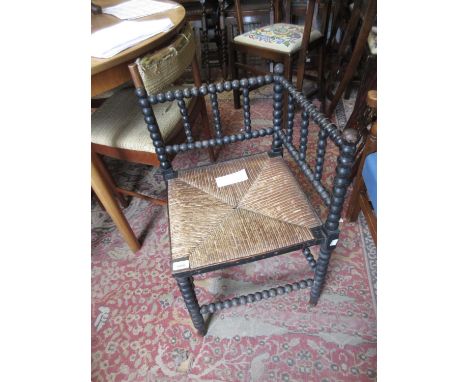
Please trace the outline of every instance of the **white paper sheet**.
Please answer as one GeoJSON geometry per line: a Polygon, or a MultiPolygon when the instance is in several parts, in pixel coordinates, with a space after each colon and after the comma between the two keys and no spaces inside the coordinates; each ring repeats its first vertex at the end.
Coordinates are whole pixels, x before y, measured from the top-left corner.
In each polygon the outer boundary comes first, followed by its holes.
{"type": "Polygon", "coordinates": [[[144,40],[165,31],[169,29],[174,25],[169,18],[162,18],[164,19],[145,21],[123,21],[110,27],[102,29],[96,32],[91,34],[91,56],[98,58],[109,58],[130,47],[135,45],[144,40]]]}
{"type": "Polygon", "coordinates": [[[135,19],[162,12],[174,8],[178,7],[178,4],[173,4],[159,1],[151,0],[131,0],[119,4],[114,6],[103,8],[101,12],[112,15],[120,19],[126,19],[128,20],[135,19]]]}
{"type": "Polygon", "coordinates": [[[189,268],[189,260],[180,260],[182,261],[177,261],[173,262],[173,271],[182,270],[180,269],[185,269],[189,268]]]}
{"type": "Polygon", "coordinates": [[[248,180],[248,177],[246,173],[245,169],[240,170],[240,171],[223,176],[215,178],[217,185],[218,189],[219,188],[233,184],[248,180]]]}

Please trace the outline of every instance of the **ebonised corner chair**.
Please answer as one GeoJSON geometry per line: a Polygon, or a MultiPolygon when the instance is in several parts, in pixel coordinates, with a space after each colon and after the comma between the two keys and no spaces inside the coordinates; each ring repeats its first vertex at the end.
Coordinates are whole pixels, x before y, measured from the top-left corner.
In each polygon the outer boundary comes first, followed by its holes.
{"type": "Polygon", "coordinates": [[[331,254],[339,239],[339,224],[355,155],[357,135],[355,130],[340,131],[283,76],[283,64],[276,64],[273,74],[217,83],[163,93],[147,95],[136,68],[130,68],[140,106],[154,145],[167,186],[172,260],[172,273],[176,280],[195,328],[200,335],[206,335],[207,329],[203,315],[231,307],[253,302],[310,287],[310,301],[313,306],[317,304],[325,278],[331,254]],[[200,306],[194,289],[193,276],[199,274],[267,258],[301,249],[315,277],[254,293],[200,306]],[[183,110],[184,98],[209,95],[212,105],[216,138],[187,143],[168,145],[163,140],[151,105],[175,100],[183,110]],[[187,170],[175,171],[172,166],[169,155],[194,149],[212,147],[272,135],[271,151],[187,170]],[[216,93],[241,89],[244,95],[244,131],[238,134],[223,135],[216,93]],[[251,128],[249,90],[274,82],[273,109],[273,127],[255,130],[251,128]],[[283,159],[283,146],[287,150],[329,209],[326,220],[323,224],[311,207],[309,201],[283,159]],[[327,139],[331,140],[340,149],[332,192],[328,191],[321,182],[327,139]],[[310,118],[320,127],[314,171],[306,161],[308,126],[310,118]],[[292,143],[295,107],[301,108],[300,147],[296,148],[292,143]],[[282,131],[283,105],[287,104],[287,128],[282,131]],[[219,183],[227,174],[236,183],[224,186],[219,183]],[[320,246],[318,260],[314,259],[309,247],[320,246]],[[285,92],[288,99],[282,99],[285,92]]]}

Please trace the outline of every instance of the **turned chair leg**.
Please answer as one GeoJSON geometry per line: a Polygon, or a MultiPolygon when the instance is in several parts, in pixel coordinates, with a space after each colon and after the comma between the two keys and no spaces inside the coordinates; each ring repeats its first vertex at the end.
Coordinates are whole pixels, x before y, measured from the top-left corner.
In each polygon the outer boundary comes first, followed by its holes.
{"type": "Polygon", "coordinates": [[[305,257],[312,271],[315,271],[316,265],[316,261],[313,256],[309,248],[307,248],[307,247],[303,249],[303,254],[305,257]]]}
{"type": "MultiPolygon", "coordinates": [[[[214,138],[210,127],[205,100],[203,96],[200,94],[201,104],[201,112],[202,132],[201,136],[205,133],[209,139],[214,138]]],[[[192,73],[194,81],[195,86],[199,87],[202,86],[201,74],[197,59],[195,55],[192,61],[192,73]]],[[[210,146],[208,150],[210,160],[212,163],[216,161],[216,156],[215,156],[213,148],[210,146]]]]}
{"type": "MultiPolygon", "coordinates": [[[[291,83],[292,83],[293,73],[292,62],[292,58],[289,56],[285,56],[284,61],[284,77],[291,83]]],[[[283,102],[283,108],[282,129],[287,130],[288,120],[287,115],[288,117],[288,104],[287,102],[283,102]]],[[[285,88],[283,91],[283,100],[288,100],[288,96],[289,94],[288,92],[285,88]]]]}
{"type": "Polygon", "coordinates": [[[320,101],[321,105],[320,106],[320,112],[324,112],[326,108],[326,100],[324,86],[324,64],[325,58],[324,54],[325,48],[324,49],[324,44],[323,42],[320,46],[318,56],[318,76],[317,80],[318,92],[318,97],[320,101]]]}
{"type": "Polygon", "coordinates": [[[206,328],[205,323],[203,317],[200,312],[200,307],[195,293],[193,281],[192,277],[176,277],[176,280],[185,303],[188,311],[190,315],[194,326],[197,330],[200,335],[203,336],[206,334],[206,328]]]}
{"type": "MultiPolygon", "coordinates": [[[[237,60],[237,52],[234,46],[233,42],[229,43],[229,47],[231,59],[230,65],[231,77],[231,81],[236,80],[234,79],[239,79],[239,71],[237,65],[236,66],[237,60]]],[[[234,108],[239,110],[240,106],[240,93],[238,89],[233,89],[234,108]]]]}
{"type": "Polygon", "coordinates": [[[311,288],[311,295],[310,302],[314,307],[317,303],[320,296],[321,292],[325,279],[329,262],[333,249],[328,246],[325,240],[321,245],[318,259],[315,268],[314,281],[311,288]]]}
{"type": "Polygon", "coordinates": [[[227,80],[227,61],[228,63],[227,54],[227,37],[225,20],[224,7],[224,0],[218,0],[219,18],[219,24],[221,44],[221,50],[220,54],[222,70],[223,78],[225,80],[227,80]]]}

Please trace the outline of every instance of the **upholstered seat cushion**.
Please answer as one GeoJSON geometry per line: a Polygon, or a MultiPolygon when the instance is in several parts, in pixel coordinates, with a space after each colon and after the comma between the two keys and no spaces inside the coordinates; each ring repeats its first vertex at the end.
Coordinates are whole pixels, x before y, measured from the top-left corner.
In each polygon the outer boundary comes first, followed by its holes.
{"type": "Polygon", "coordinates": [[[174,272],[186,270],[203,268],[222,263],[231,263],[237,260],[263,254],[303,243],[314,238],[310,228],[321,225],[320,220],[312,209],[308,200],[282,157],[270,158],[266,153],[189,170],[179,171],[177,177],[168,181],[168,201],[170,228],[171,248],[174,272]],[[248,178],[233,184],[219,187],[215,179],[244,170],[248,178]]]}
{"type": "MultiPolygon", "coordinates": [[[[91,141],[96,144],[123,149],[154,153],[154,147],[135,94],[133,88],[126,88],[116,93],[106,100],[100,108],[91,115],[91,130],[92,132],[91,141]]],[[[153,109],[164,140],[169,141],[178,131],[183,125],[177,126],[181,118],[180,110],[175,102],[154,105],[153,109]]],[[[190,98],[185,103],[189,104],[190,98]]]]}
{"type": "Polygon", "coordinates": [[[370,154],[366,157],[363,168],[362,173],[363,180],[367,190],[367,194],[371,202],[375,212],[377,211],[377,152],[370,154]]]}
{"type": "MultiPolygon", "coordinates": [[[[301,45],[304,27],[303,26],[284,23],[278,23],[255,29],[235,37],[234,40],[237,43],[265,48],[291,54],[299,50],[301,45]]],[[[309,41],[311,42],[321,37],[321,33],[317,30],[312,30],[311,32],[309,41]]]]}

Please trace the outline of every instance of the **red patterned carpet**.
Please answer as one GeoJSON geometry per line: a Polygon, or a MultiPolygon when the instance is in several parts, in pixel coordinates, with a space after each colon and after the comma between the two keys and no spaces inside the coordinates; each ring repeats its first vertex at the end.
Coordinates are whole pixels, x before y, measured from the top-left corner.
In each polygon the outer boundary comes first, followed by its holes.
{"type": "MultiPolygon", "coordinates": [[[[131,253],[105,212],[93,201],[92,216],[92,381],[376,381],[375,250],[362,219],[357,223],[344,222],[339,243],[332,257],[324,290],[317,306],[308,306],[309,290],[301,290],[278,297],[216,313],[210,320],[207,334],[203,339],[196,334],[170,270],[170,255],[166,207],[155,206],[146,201],[133,198],[125,213],[130,224],[143,243],[142,249],[136,254],[131,253]]],[[[309,268],[301,253],[297,252],[205,275],[194,279],[200,303],[275,286],[310,276],[309,268]]],[[[165,195],[165,187],[154,168],[109,160],[109,165],[119,184],[153,195],[165,195]]],[[[219,161],[269,149],[271,138],[266,137],[223,147],[220,153],[219,161]]],[[[252,126],[256,128],[271,126],[271,100],[258,96],[251,103],[252,126]]],[[[220,99],[223,128],[235,131],[242,125],[242,110],[233,110],[231,101],[220,99]]],[[[202,150],[178,155],[173,163],[175,169],[209,162],[207,152],[202,150]]],[[[328,152],[325,170],[325,184],[331,186],[336,152],[328,152]]],[[[316,206],[320,203],[303,177],[299,179],[316,206]]],[[[318,130],[311,124],[311,137],[318,130]]],[[[316,209],[324,217],[323,206],[316,209]]],[[[314,140],[310,147],[315,151],[314,140]]],[[[292,161],[286,153],[286,160],[292,161]]]]}

